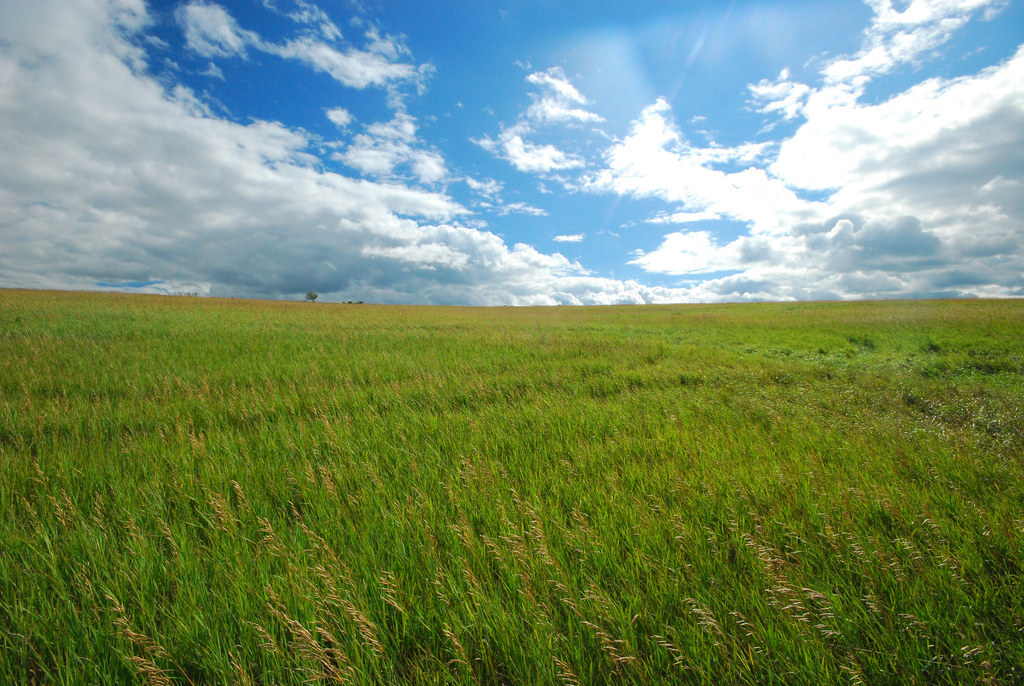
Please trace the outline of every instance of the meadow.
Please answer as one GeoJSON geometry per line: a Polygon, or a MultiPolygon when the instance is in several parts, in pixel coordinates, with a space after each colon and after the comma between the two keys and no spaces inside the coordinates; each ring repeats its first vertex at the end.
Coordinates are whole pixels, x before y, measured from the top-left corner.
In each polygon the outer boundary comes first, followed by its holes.
{"type": "Polygon", "coordinates": [[[562,308],[431,308],[0,290],[0,684],[50,684],[511,684],[694,683],[751,684],[1021,683],[1024,674],[1024,301],[941,301],[562,308]]]}

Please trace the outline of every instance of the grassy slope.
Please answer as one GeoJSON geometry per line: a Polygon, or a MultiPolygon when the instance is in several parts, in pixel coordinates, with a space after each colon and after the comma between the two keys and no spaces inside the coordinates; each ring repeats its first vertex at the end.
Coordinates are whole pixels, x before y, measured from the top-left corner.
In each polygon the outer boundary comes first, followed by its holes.
{"type": "Polygon", "coordinates": [[[1024,302],[949,302],[529,309],[407,308],[0,291],[0,682],[299,683],[303,681],[461,683],[685,682],[754,683],[1012,682],[1024,679],[1024,481],[1024,302]]]}

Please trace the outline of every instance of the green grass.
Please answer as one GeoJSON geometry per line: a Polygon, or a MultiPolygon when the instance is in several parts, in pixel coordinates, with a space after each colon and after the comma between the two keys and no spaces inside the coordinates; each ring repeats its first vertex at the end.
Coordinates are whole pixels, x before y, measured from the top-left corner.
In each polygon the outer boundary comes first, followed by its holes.
{"type": "Polygon", "coordinates": [[[1024,680],[1024,301],[982,301],[520,309],[416,308],[0,291],[0,683],[296,684],[301,683],[1012,683],[1024,680]]]}

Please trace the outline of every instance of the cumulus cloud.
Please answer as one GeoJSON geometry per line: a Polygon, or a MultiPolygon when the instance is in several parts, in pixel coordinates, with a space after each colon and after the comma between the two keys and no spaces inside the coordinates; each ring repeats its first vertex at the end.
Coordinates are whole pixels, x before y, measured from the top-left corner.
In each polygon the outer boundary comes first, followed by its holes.
{"type": "Polygon", "coordinates": [[[821,251],[822,268],[849,270],[853,267],[889,274],[903,285],[899,293],[994,295],[1020,292],[1021,270],[1015,266],[1024,260],[1024,207],[1020,192],[1024,144],[1024,51],[1022,47],[1010,59],[974,74],[955,78],[926,80],[878,104],[817,105],[812,96],[807,109],[807,121],[781,146],[771,171],[791,186],[830,191],[829,203],[835,213],[859,216],[862,223],[820,224],[807,246],[821,251]],[[986,274],[986,283],[977,283],[976,275],[986,274]]]}
{"type": "Polygon", "coordinates": [[[725,276],[694,281],[688,292],[693,299],[812,298],[996,295],[1020,294],[1024,275],[1018,266],[1024,259],[1024,209],[1021,172],[1024,160],[1024,45],[1006,61],[973,74],[925,80],[878,102],[861,102],[865,87],[872,79],[928,57],[975,15],[996,12],[1002,3],[983,0],[914,0],[898,10],[887,0],[871,1],[874,17],[858,53],[825,61],[817,88],[792,81],[789,69],[749,87],[753,109],[797,123],[796,133],[771,145],[749,150],[742,162],[738,151],[744,147],[694,146],[680,133],[667,102],[660,100],[640,113],[627,136],[606,149],[604,168],[586,178],[587,190],[644,198],[660,198],[676,208],[654,214],[648,223],[683,225],[726,218],[744,223],[748,233],[722,243],[711,229],[668,233],[654,251],[637,253],[632,262],[651,272],[688,277],[733,271],[725,276]]]}
{"type": "MultiPolygon", "coordinates": [[[[951,79],[929,79],[876,105],[817,103],[813,95],[808,106],[807,120],[791,138],[783,142],[771,170],[792,186],[816,189],[842,188],[840,199],[899,186],[901,193],[919,185],[914,195],[927,194],[929,203],[946,197],[960,204],[969,188],[954,177],[969,174],[971,194],[1000,175],[1010,179],[1021,158],[1016,152],[1022,141],[1021,117],[1024,112],[1024,90],[1020,85],[1024,76],[1024,50],[1020,50],[1005,62],[972,75],[951,79]],[[951,196],[949,182],[959,191],[951,196]],[[925,184],[921,176],[931,177],[925,184]]],[[[900,201],[895,192],[890,199],[900,201]]]]}
{"type": "Polygon", "coordinates": [[[231,15],[219,5],[202,2],[193,2],[181,7],[177,13],[189,48],[197,53],[206,57],[245,56],[247,46],[260,46],[261,42],[257,34],[241,29],[231,15]]]}
{"type": "Polygon", "coordinates": [[[210,62],[208,65],[206,70],[202,72],[202,74],[211,78],[222,80],[225,78],[222,71],[214,63],[210,62]]]}
{"type": "MultiPolygon", "coordinates": [[[[423,190],[394,179],[366,180],[327,171],[310,150],[316,146],[305,131],[258,119],[244,124],[216,116],[191,90],[148,76],[146,55],[137,39],[152,21],[138,0],[110,0],[98,9],[95,3],[40,0],[31,3],[0,3],[0,229],[5,248],[0,253],[0,286],[63,288],[127,288],[150,291],[193,291],[224,296],[299,297],[312,288],[327,298],[430,303],[507,304],[586,304],[658,301],[680,296],[670,290],[590,276],[580,264],[523,244],[508,245],[496,234],[459,224],[468,211],[444,192],[423,190]]],[[[364,127],[371,143],[384,140],[411,145],[415,140],[415,121],[401,113],[392,120],[364,127]]],[[[234,40],[208,30],[205,44],[227,52],[234,40]]]]}
{"type": "Polygon", "coordinates": [[[685,224],[703,221],[722,219],[720,215],[714,212],[704,211],[682,211],[670,213],[659,212],[648,218],[644,223],[655,224],[685,224]]]}
{"type": "Polygon", "coordinates": [[[852,83],[860,87],[873,77],[889,73],[902,64],[912,63],[949,40],[956,31],[969,21],[978,10],[988,10],[988,18],[1005,3],[1000,0],[911,0],[902,11],[894,7],[892,0],[867,0],[874,13],[872,23],[865,31],[863,46],[855,55],[832,60],[823,71],[826,83],[852,83]]]}
{"type": "Polygon", "coordinates": [[[525,202],[515,202],[502,205],[499,208],[499,214],[504,215],[515,214],[535,216],[548,216],[548,212],[544,209],[533,206],[525,202]]]}
{"type": "Polygon", "coordinates": [[[432,184],[443,180],[448,173],[443,158],[438,152],[421,147],[417,139],[415,119],[406,113],[398,112],[391,121],[374,123],[366,127],[365,132],[357,135],[344,151],[334,154],[335,158],[356,169],[371,176],[386,177],[394,175],[397,167],[404,164],[421,183],[432,184]]]}
{"type": "Polygon", "coordinates": [[[554,67],[543,72],[532,73],[527,78],[528,82],[539,87],[540,92],[532,95],[533,102],[524,114],[525,118],[538,124],[599,122],[605,119],[599,115],[587,110],[583,106],[587,104],[587,99],[571,84],[561,67],[554,67]]]}
{"type": "Polygon", "coordinates": [[[551,144],[538,145],[523,139],[523,134],[528,134],[533,130],[524,125],[518,125],[501,131],[497,140],[485,137],[474,142],[489,152],[508,161],[519,171],[530,173],[545,174],[558,170],[576,169],[584,166],[585,162],[580,156],[567,153],[551,144]]]}
{"type": "Polygon", "coordinates": [[[353,121],[354,117],[349,111],[344,108],[338,107],[327,110],[325,114],[330,121],[340,128],[345,128],[353,121]]]}
{"type": "Polygon", "coordinates": [[[583,156],[566,152],[552,144],[538,144],[527,139],[536,133],[538,127],[555,124],[568,125],[603,121],[602,117],[585,109],[588,100],[571,84],[561,68],[555,67],[546,71],[531,73],[526,80],[540,90],[531,94],[532,103],[512,126],[503,127],[496,140],[486,136],[474,141],[489,152],[509,162],[519,171],[544,175],[555,171],[578,169],[586,166],[583,156]]]}
{"type": "MultiPolygon", "coordinates": [[[[147,50],[163,49],[144,35],[153,22],[141,0],[37,0],[0,6],[0,285],[75,288],[111,287],[265,297],[299,297],[311,288],[336,299],[473,304],[578,304],[949,295],[1024,295],[1024,49],[979,73],[928,79],[886,98],[864,98],[870,80],[931,57],[957,28],[1000,6],[983,0],[873,1],[874,17],[859,51],[824,62],[816,84],[798,84],[788,70],[749,87],[752,109],[788,122],[786,138],[739,145],[697,144],[688,139],[666,100],[656,100],[638,114],[625,136],[609,140],[597,156],[556,136],[569,132],[577,143],[603,121],[562,70],[529,73],[530,102],[511,125],[476,142],[520,171],[552,177],[572,189],[665,203],[645,223],[667,228],[653,249],[631,253],[632,265],[679,280],[670,288],[594,276],[578,262],[503,239],[445,191],[450,174],[442,154],[421,140],[416,121],[394,96],[396,87],[424,85],[425,73],[401,41],[363,27],[359,46],[344,42],[339,28],[311,3],[288,3],[300,35],[270,44],[213,2],[190,2],[175,15],[190,51],[216,76],[214,60],[274,54],[330,75],[348,88],[382,88],[393,113],[380,122],[357,122],[346,108],[324,109],[325,117],[344,131],[345,142],[323,143],[304,130],[265,120],[234,121],[166,73],[155,78],[147,50]],[[326,144],[350,170],[342,175],[315,152],[326,144]]],[[[547,211],[514,198],[498,179],[463,177],[474,210],[539,217],[547,211]]],[[[584,234],[565,234],[553,241],[582,242],[584,234]]]]}
{"type": "MultiPolygon", "coordinates": [[[[870,80],[890,73],[907,64],[916,65],[931,55],[980,12],[986,20],[992,20],[1005,6],[1004,0],[912,0],[901,10],[893,6],[892,0],[865,0],[874,12],[871,22],[864,32],[862,46],[856,54],[827,60],[821,72],[822,85],[816,88],[790,80],[790,69],[784,69],[776,80],[765,79],[748,87],[755,110],[766,114],[779,113],[788,121],[804,113],[805,106],[816,110],[855,105],[870,80]]],[[[806,114],[810,119],[815,112],[806,114]]]]}
{"type": "Polygon", "coordinates": [[[507,203],[502,199],[503,184],[493,179],[488,179],[483,181],[468,177],[462,180],[475,192],[484,199],[476,203],[477,208],[493,211],[500,216],[517,215],[540,216],[547,216],[548,212],[523,201],[507,203]]]}
{"type": "Polygon", "coordinates": [[[807,98],[811,92],[811,88],[807,85],[789,80],[792,73],[787,69],[783,69],[775,80],[764,79],[748,86],[756,111],[768,114],[779,113],[786,120],[792,120],[801,114],[807,98]]]}
{"type": "Polygon", "coordinates": [[[652,252],[636,251],[636,257],[630,262],[650,271],[674,275],[704,275],[719,272],[744,272],[748,278],[787,263],[791,267],[799,265],[801,257],[794,254],[792,242],[786,238],[742,236],[722,245],[710,231],[685,231],[667,234],[658,248],[652,252]]]}
{"type": "MultiPolygon", "coordinates": [[[[605,153],[605,168],[587,179],[585,188],[593,192],[609,192],[641,198],[654,197],[680,205],[685,211],[674,216],[682,218],[688,215],[693,219],[728,218],[749,223],[758,233],[778,233],[794,222],[808,221],[822,210],[821,204],[802,199],[784,183],[757,166],[748,166],[737,171],[726,171],[715,166],[743,164],[752,158],[751,146],[705,148],[694,146],[685,139],[672,119],[671,108],[663,98],[645,109],[633,124],[627,137],[611,146],[605,153]]],[[[755,155],[761,148],[754,146],[755,155]]]]}
{"type": "Polygon", "coordinates": [[[298,23],[318,26],[318,34],[306,34],[280,44],[264,41],[257,33],[242,29],[228,11],[218,4],[200,0],[183,6],[176,12],[189,49],[205,57],[246,57],[249,47],[287,59],[298,60],[331,77],[345,86],[359,89],[403,82],[419,83],[430,69],[425,65],[419,67],[401,60],[409,52],[399,40],[382,36],[373,28],[367,33],[368,47],[364,49],[340,45],[342,34],[321,9],[301,1],[289,16],[298,23]]]}
{"type": "Polygon", "coordinates": [[[463,180],[472,190],[489,200],[494,200],[499,198],[503,187],[502,183],[492,178],[484,180],[480,180],[470,177],[465,177],[463,180]]]}
{"type": "Polygon", "coordinates": [[[311,37],[305,36],[289,41],[281,46],[268,46],[268,50],[282,57],[300,60],[329,75],[343,85],[354,88],[365,88],[369,86],[378,86],[397,81],[415,81],[424,73],[411,64],[392,61],[391,56],[380,51],[379,47],[374,50],[362,50],[351,48],[340,50],[329,44],[311,37]]]}
{"type": "MultiPolygon", "coordinates": [[[[315,5],[304,0],[294,0],[294,9],[286,14],[290,19],[300,24],[315,28],[326,40],[340,40],[342,35],[340,30],[329,16],[320,8],[315,5]]],[[[264,4],[274,9],[273,3],[265,0],[264,4]]]]}

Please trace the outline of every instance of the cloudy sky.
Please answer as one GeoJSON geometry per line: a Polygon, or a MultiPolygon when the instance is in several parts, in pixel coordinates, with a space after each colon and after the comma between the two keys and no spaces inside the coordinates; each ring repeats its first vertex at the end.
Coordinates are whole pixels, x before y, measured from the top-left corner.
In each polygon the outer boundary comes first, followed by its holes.
{"type": "Polygon", "coordinates": [[[603,0],[459,2],[448,0],[0,0],[0,287],[190,292],[204,295],[295,299],[314,289],[324,300],[481,305],[577,304],[906,297],[1024,296],[1024,0],[720,0],[677,2],[603,0]]]}

